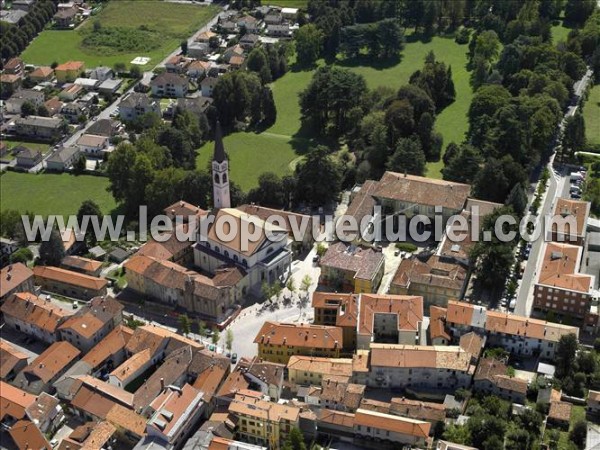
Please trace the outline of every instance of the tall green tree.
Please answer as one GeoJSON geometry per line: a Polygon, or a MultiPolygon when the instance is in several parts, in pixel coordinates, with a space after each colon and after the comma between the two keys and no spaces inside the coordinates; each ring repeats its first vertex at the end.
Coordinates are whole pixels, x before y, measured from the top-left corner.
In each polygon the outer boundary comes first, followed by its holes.
{"type": "Polygon", "coordinates": [[[191,331],[191,323],[189,317],[185,314],[181,314],[178,318],[180,329],[184,336],[187,336],[191,331]]]}
{"type": "Polygon", "coordinates": [[[304,201],[312,206],[325,205],[331,203],[337,196],[341,188],[341,170],[339,166],[329,155],[326,147],[319,146],[307,154],[304,161],[297,165],[296,170],[297,188],[295,197],[296,201],[304,201]]]}
{"type": "Polygon", "coordinates": [[[283,450],[307,450],[306,444],[305,444],[303,436],[301,432],[297,427],[293,427],[290,431],[283,446],[283,450]]]}
{"type": "Polygon", "coordinates": [[[298,64],[306,67],[314,65],[316,61],[319,57],[321,52],[323,41],[323,33],[313,24],[308,24],[299,28],[295,34],[295,44],[298,64]]]}
{"type": "Polygon", "coordinates": [[[232,349],[234,339],[234,335],[232,330],[230,329],[232,328],[228,328],[226,332],[225,341],[226,350],[231,351],[232,349]]]}
{"type": "MultiPolygon", "coordinates": [[[[96,217],[100,224],[103,217],[102,212],[97,204],[92,200],[86,200],[82,202],[82,203],[77,213],[77,220],[79,224],[82,224],[84,216],[96,217]]],[[[92,246],[96,244],[96,237],[93,230],[92,226],[91,225],[91,221],[86,230],[85,240],[88,246],[92,246]]]]}
{"type": "Polygon", "coordinates": [[[575,365],[577,351],[579,347],[577,337],[573,334],[562,335],[559,340],[555,354],[555,358],[557,377],[562,378],[573,373],[575,365]]]}
{"type": "Polygon", "coordinates": [[[400,138],[396,146],[396,149],[390,158],[387,165],[388,169],[394,171],[403,173],[404,172],[415,175],[424,175],[426,164],[426,159],[419,140],[415,138],[400,138]]]}
{"type": "MultiPolygon", "coordinates": [[[[483,160],[478,150],[469,144],[463,144],[455,151],[451,149],[449,153],[454,153],[454,155],[449,155],[442,172],[443,178],[446,180],[464,183],[470,183],[474,180],[480,169],[480,167],[483,163],[483,160]]],[[[448,154],[448,148],[445,153],[448,154]]]]}
{"type": "Polygon", "coordinates": [[[40,246],[39,251],[40,260],[44,265],[55,266],[59,266],[65,255],[64,243],[58,230],[53,229],[48,240],[43,240],[40,246]]]}

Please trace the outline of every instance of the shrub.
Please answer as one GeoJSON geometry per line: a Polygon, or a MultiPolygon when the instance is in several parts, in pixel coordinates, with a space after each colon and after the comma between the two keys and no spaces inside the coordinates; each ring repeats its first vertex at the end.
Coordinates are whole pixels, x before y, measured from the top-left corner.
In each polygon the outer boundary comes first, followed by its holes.
{"type": "Polygon", "coordinates": [[[405,251],[411,253],[415,252],[417,250],[417,246],[413,244],[404,242],[399,242],[395,244],[396,248],[401,251],[405,251]]]}

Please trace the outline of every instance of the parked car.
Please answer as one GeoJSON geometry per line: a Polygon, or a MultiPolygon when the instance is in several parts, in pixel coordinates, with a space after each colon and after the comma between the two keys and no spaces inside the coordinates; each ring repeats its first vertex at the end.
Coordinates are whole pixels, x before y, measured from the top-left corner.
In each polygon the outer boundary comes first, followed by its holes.
{"type": "Polygon", "coordinates": [[[231,361],[234,365],[237,361],[238,357],[237,353],[233,353],[233,355],[231,357],[231,361]]]}
{"type": "Polygon", "coordinates": [[[580,194],[572,193],[571,195],[571,199],[575,199],[577,200],[581,199],[581,195],[580,194]]]}

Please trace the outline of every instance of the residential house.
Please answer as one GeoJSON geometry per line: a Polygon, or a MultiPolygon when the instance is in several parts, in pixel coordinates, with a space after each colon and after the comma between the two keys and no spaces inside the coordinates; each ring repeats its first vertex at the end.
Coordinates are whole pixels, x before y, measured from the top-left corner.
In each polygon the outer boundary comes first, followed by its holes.
{"type": "Polygon", "coordinates": [[[83,86],[79,84],[72,83],[68,83],[63,86],[62,91],[58,95],[61,100],[67,102],[76,100],[79,97],[85,94],[85,90],[83,86]]]}
{"type": "Polygon", "coordinates": [[[340,354],[343,344],[342,330],[337,327],[303,324],[280,323],[266,321],[253,341],[258,345],[258,356],[262,359],[273,362],[287,364],[291,356],[296,355],[338,358],[340,354]]]}
{"type": "Polygon", "coordinates": [[[84,134],[78,139],[76,144],[83,153],[94,156],[98,156],[102,155],[106,151],[108,147],[109,141],[108,137],[89,134],[84,134]]]}
{"type": "Polygon", "coordinates": [[[600,391],[589,390],[586,404],[586,411],[588,415],[593,418],[600,416],[600,391]]]}
{"type": "Polygon", "coordinates": [[[525,404],[528,385],[528,381],[510,375],[508,366],[502,361],[492,358],[482,358],[479,362],[477,369],[473,378],[473,391],[495,395],[508,400],[514,403],[525,404]]]}
{"type": "Polygon", "coordinates": [[[29,356],[9,343],[8,341],[0,340],[0,380],[10,381],[27,365],[29,356]]]}
{"type": "Polygon", "coordinates": [[[23,25],[23,20],[28,14],[26,11],[14,9],[8,10],[4,8],[0,10],[0,20],[8,23],[14,25],[19,25],[19,26],[23,25]]]}
{"type": "Polygon", "coordinates": [[[15,121],[15,133],[19,136],[44,140],[56,140],[60,138],[64,131],[64,124],[62,120],[58,118],[54,118],[38,116],[30,116],[26,117],[18,117],[15,121]]]}
{"type": "Polygon", "coordinates": [[[237,18],[237,25],[240,29],[244,28],[247,32],[244,34],[252,33],[256,33],[258,30],[258,21],[256,18],[249,15],[245,15],[237,18]]]}
{"type": "Polygon", "coordinates": [[[353,294],[343,294],[315,291],[312,295],[312,305],[314,313],[314,323],[318,325],[337,326],[342,329],[345,351],[352,352],[356,347],[358,316],[358,308],[359,295],[353,294]]]}
{"type": "Polygon", "coordinates": [[[120,365],[113,370],[109,375],[109,384],[122,388],[126,388],[131,383],[143,374],[153,365],[151,351],[150,349],[145,349],[140,352],[134,354],[120,365]]]}
{"type": "Polygon", "coordinates": [[[4,303],[4,301],[14,293],[21,292],[34,292],[34,285],[33,272],[25,265],[21,263],[14,263],[4,267],[0,271],[0,304],[4,303]]]}
{"type": "Polygon", "coordinates": [[[115,433],[118,441],[129,448],[133,448],[146,434],[146,418],[127,408],[119,404],[114,404],[106,415],[106,421],[113,425],[116,429],[115,433]]]}
{"type": "Polygon", "coordinates": [[[39,66],[29,74],[29,78],[33,81],[37,83],[50,82],[54,77],[54,69],[48,66],[39,66]]]}
{"type": "Polygon", "coordinates": [[[237,23],[229,20],[224,20],[226,21],[219,21],[218,25],[219,27],[219,32],[229,34],[233,34],[237,33],[238,29],[237,27],[237,23]]]}
{"type": "Polygon", "coordinates": [[[385,259],[382,252],[368,248],[342,242],[338,242],[329,246],[325,254],[320,260],[321,272],[319,283],[332,289],[357,293],[365,292],[369,293],[376,292],[383,276],[385,259]]]}
{"type": "Polygon", "coordinates": [[[402,260],[395,274],[390,286],[390,294],[417,295],[424,297],[425,308],[435,305],[445,307],[449,299],[462,299],[468,283],[468,273],[466,267],[433,254],[427,260],[423,260],[418,256],[402,260]]]}
{"type": "Polygon", "coordinates": [[[71,168],[75,161],[77,161],[80,155],[80,151],[78,147],[74,146],[68,147],[62,147],[54,151],[50,157],[45,160],[45,166],[48,171],[53,171],[62,172],[67,170],[71,168]]]}
{"type": "Polygon", "coordinates": [[[300,415],[300,427],[305,434],[311,436],[314,432],[321,439],[337,439],[352,442],[354,438],[354,413],[349,413],[322,408],[316,411],[315,418],[307,417],[303,411],[300,415]]]}
{"type": "Polygon", "coordinates": [[[273,11],[268,14],[264,17],[264,21],[266,25],[280,25],[283,20],[281,13],[277,11],[273,11]]]}
{"type": "Polygon", "coordinates": [[[58,328],[61,339],[70,343],[76,347],[84,353],[88,352],[95,346],[117,326],[122,322],[122,313],[124,306],[112,297],[96,297],[76,313],[63,322],[58,328]]]}
{"type": "Polygon", "coordinates": [[[119,123],[111,119],[100,119],[95,121],[88,129],[87,127],[87,133],[98,136],[104,136],[109,138],[113,137],[117,135],[119,131],[119,123]]]}
{"type": "Polygon", "coordinates": [[[102,264],[101,262],[78,256],[73,256],[69,255],[64,257],[61,263],[61,267],[70,270],[92,276],[99,277],[102,268],[102,264]]]}
{"type": "Polygon", "coordinates": [[[123,325],[118,325],[82,358],[82,362],[88,364],[90,368],[90,375],[94,376],[99,378],[108,374],[116,367],[123,363],[126,359],[126,346],[134,332],[129,328],[123,325]]]}
{"type": "Polygon", "coordinates": [[[207,319],[219,323],[226,319],[231,313],[241,298],[243,285],[244,274],[238,268],[226,268],[218,269],[213,277],[202,275],[170,261],[141,255],[135,255],[124,264],[129,288],[161,302],[181,307],[201,315],[207,319]]]}
{"type": "Polygon", "coordinates": [[[205,114],[213,102],[213,99],[206,97],[199,96],[201,97],[189,98],[181,98],[177,99],[176,108],[177,111],[189,111],[198,116],[205,114]]]}
{"type": "Polygon", "coordinates": [[[364,385],[353,384],[343,380],[339,380],[334,377],[332,378],[326,378],[322,379],[321,384],[311,395],[317,398],[317,405],[329,409],[338,410],[346,412],[354,412],[359,408],[366,388],[364,385]]]}
{"type": "Polygon", "coordinates": [[[13,9],[20,10],[27,12],[29,12],[35,2],[35,0],[14,0],[11,2],[11,6],[13,9]]]}
{"type": "Polygon", "coordinates": [[[185,77],[172,73],[167,72],[160,74],[152,80],[150,84],[153,96],[161,97],[176,98],[183,97],[187,94],[189,82],[185,77]]]}
{"type": "Polygon", "coordinates": [[[428,437],[430,433],[431,425],[429,422],[401,417],[369,410],[359,409],[355,412],[353,428],[355,438],[355,442],[371,442],[374,440],[379,440],[395,444],[406,444],[418,448],[426,448],[428,445],[428,437]]]}
{"type": "Polygon", "coordinates": [[[354,381],[360,384],[365,384],[369,387],[388,388],[408,388],[415,391],[440,390],[455,390],[459,388],[465,388],[470,385],[474,367],[470,364],[471,356],[458,346],[424,346],[372,343],[370,354],[370,373],[354,373],[354,381]]]}
{"type": "Polygon", "coordinates": [[[557,426],[565,430],[569,428],[570,420],[571,422],[572,407],[573,405],[571,403],[563,401],[551,401],[549,410],[547,418],[547,424],[557,426]]]}
{"type": "Polygon", "coordinates": [[[555,242],[564,242],[575,245],[581,246],[585,246],[587,224],[591,206],[590,202],[562,198],[558,198],[554,207],[552,227],[548,232],[550,239],[555,242]]]}
{"type": "Polygon", "coordinates": [[[209,43],[210,39],[210,38],[218,36],[217,34],[211,31],[204,31],[197,35],[196,40],[198,42],[200,42],[209,43]]]}
{"type": "Polygon", "coordinates": [[[1,308],[6,325],[20,333],[27,335],[48,343],[52,343],[58,340],[58,327],[68,316],[67,311],[51,303],[48,299],[39,297],[34,294],[27,292],[22,292],[14,294],[5,300],[1,308]]]}
{"type": "Polygon", "coordinates": [[[175,55],[169,58],[165,64],[166,72],[171,73],[180,74],[185,73],[187,67],[191,61],[191,59],[183,55],[175,55]]]}
{"type": "Polygon", "coordinates": [[[298,8],[289,7],[285,7],[281,9],[281,12],[282,16],[285,20],[294,21],[295,21],[296,18],[299,10],[298,8]]]}
{"type": "Polygon", "coordinates": [[[14,57],[5,62],[3,69],[3,73],[13,75],[23,76],[24,72],[25,65],[22,59],[18,57],[14,57]]]}
{"type": "Polygon", "coordinates": [[[6,98],[10,97],[13,93],[17,92],[21,85],[22,80],[22,76],[4,73],[0,74],[0,90],[2,94],[2,98],[6,98]]]}
{"type": "Polygon", "coordinates": [[[123,80],[119,78],[109,79],[101,82],[98,86],[97,89],[100,94],[107,95],[115,95],[123,84],[123,80]]]}
{"type": "Polygon", "coordinates": [[[256,356],[250,359],[244,358],[240,360],[239,364],[245,372],[245,376],[249,382],[249,389],[262,393],[274,401],[278,401],[281,396],[283,386],[285,365],[262,360],[256,356]]]}
{"type": "Polygon", "coordinates": [[[64,104],[57,96],[54,96],[46,101],[44,105],[47,109],[49,113],[49,116],[52,117],[60,113],[64,104]]]}
{"type": "Polygon", "coordinates": [[[194,60],[188,65],[187,70],[187,76],[196,80],[203,79],[207,74],[208,70],[212,67],[212,63],[210,62],[198,60],[194,60]]]}
{"type": "MultiPolygon", "coordinates": [[[[20,247],[18,242],[12,239],[0,237],[0,267],[4,267],[6,264],[11,262],[11,256],[18,251],[19,247],[20,247]]],[[[2,150],[0,148],[0,153],[2,150]]],[[[5,143],[5,147],[7,147],[5,143]]]]}
{"type": "Polygon", "coordinates": [[[103,66],[99,66],[89,71],[89,78],[101,81],[101,82],[112,79],[114,76],[114,71],[109,67],[103,66]]]}
{"type": "Polygon", "coordinates": [[[446,329],[446,319],[447,309],[436,306],[431,306],[430,310],[428,334],[428,343],[431,345],[449,345],[452,338],[446,329]]]}
{"type": "Polygon", "coordinates": [[[20,146],[16,149],[12,149],[16,154],[16,166],[23,168],[30,168],[35,166],[41,163],[43,156],[41,152],[37,150],[34,150],[24,146],[20,146]]]}
{"type": "Polygon", "coordinates": [[[79,11],[76,7],[71,7],[73,8],[69,8],[58,10],[53,17],[54,22],[56,27],[65,29],[74,28],[79,11]]]}
{"type": "Polygon", "coordinates": [[[221,409],[231,404],[235,397],[240,392],[254,392],[254,395],[262,396],[262,393],[249,390],[250,382],[244,375],[243,370],[241,366],[236,366],[234,370],[228,375],[216,392],[216,400],[217,408],[221,409]]]}
{"type": "Polygon", "coordinates": [[[268,24],[267,27],[266,34],[271,37],[284,38],[291,38],[292,34],[289,24],[268,24]]]}
{"type": "Polygon", "coordinates": [[[149,438],[155,438],[174,449],[178,449],[195,430],[204,412],[205,406],[202,399],[203,394],[187,383],[181,388],[167,386],[151,404],[149,408],[151,412],[146,431],[149,438]]]}
{"type": "Polygon", "coordinates": [[[595,277],[581,272],[581,265],[583,248],[578,245],[551,242],[547,242],[544,247],[542,265],[539,271],[538,279],[534,287],[534,300],[533,307],[534,311],[545,313],[552,311],[559,317],[572,317],[583,319],[586,315],[590,311],[595,283],[595,277]]]}
{"type": "Polygon", "coordinates": [[[95,421],[104,420],[111,409],[117,404],[133,410],[133,394],[95,378],[85,375],[78,377],[77,381],[72,388],[73,396],[70,402],[71,406],[76,414],[85,420],[91,420],[95,421]]]}
{"type": "MultiPolygon", "coordinates": [[[[427,402],[418,400],[413,400],[402,397],[391,398],[389,414],[405,417],[412,419],[426,421],[432,424],[430,431],[432,435],[437,427],[438,430],[440,425],[444,424],[446,419],[446,409],[444,404],[440,403],[427,402]]],[[[364,407],[361,402],[361,408],[366,409],[370,409],[364,407]]]]}
{"type": "Polygon", "coordinates": [[[120,119],[126,121],[132,121],[142,117],[146,114],[152,113],[161,116],[160,103],[157,99],[153,99],[144,94],[136,92],[132,92],[120,102],[119,107],[120,119]]]}
{"type": "Polygon", "coordinates": [[[80,123],[83,119],[87,120],[88,114],[89,113],[88,108],[85,104],[78,102],[72,102],[70,103],[65,103],[60,111],[63,116],[68,122],[72,124],[76,124],[80,123]]]}
{"type": "Polygon", "coordinates": [[[35,284],[41,286],[44,291],[52,292],[74,298],[86,300],[96,297],[106,296],[107,280],[55,267],[45,266],[36,266],[34,270],[35,284]]]}
{"type": "Polygon", "coordinates": [[[200,84],[201,92],[203,97],[207,97],[212,98],[212,96],[213,90],[218,81],[218,78],[214,77],[208,77],[208,76],[202,80],[200,84]]]}
{"type": "Polygon", "coordinates": [[[445,319],[446,326],[451,332],[455,341],[468,332],[474,331],[486,336],[488,345],[502,347],[507,351],[516,355],[538,355],[547,360],[553,360],[556,348],[561,336],[571,334],[579,335],[579,328],[517,315],[493,311],[489,311],[484,307],[456,301],[449,301],[445,319]]]}
{"type": "Polygon", "coordinates": [[[17,421],[27,417],[26,415],[26,411],[29,406],[35,403],[36,399],[35,396],[12,385],[0,380],[0,405],[2,405],[0,409],[0,421],[3,425],[10,426],[17,421]]]}
{"type": "Polygon", "coordinates": [[[230,47],[225,50],[222,57],[223,59],[226,63],[230,63],[230,59],[233,57],[237,56],[239,57],[243,57],[245,52],[243,48],[240,44],[236,44],[236,45],[230,47]]]}
{"type": "Polygon", "coordinates": [[[6,112],[13,114],[21,114],[23,104],[29,103],[35,107],[36,109],[43,105],[45,100],[44,93],[42,92],[31,89],[20,89],[13,94],[5,103],[6,112]]]}
{"type": "Polygon", "coordinates": [[[51,450],[51,446],[44,435],[40,430],[36,424],[29,420],[20,420],[13,425],[12,425],[8,433],[12,439],[17,448],[22,449],[34,449],[51,450]]]}
{"type": "Polygon", "coordinates": [[[54,389],[52,385],[73,364],[79,359],[80,351],[67,342],[54,342],[18,374],[13,382],[14,385],[31,393],[38,395],[42,392],[52,393],[54,389]]]}
{"type": "Polygon", "coordinates": [[[263,400],[261,393],[252,394],[252,390],[237,394],[229,406],[229,413],[237,418],[237,433],[243,441],[255,444],[264,445],[270,448],[279,448],[285,441],[291,429],[298,426],[300,409],[288,404],[279,404],[263,400]]]}
{"type": "MultiPolygon", "coordinates": [[[[205,57],[210,51],[209,43],[200,42],[196,42],[189,43],[187,55],[192,58],[196,58],[197,59],[205,57]]],[[[189,63],[187,69],[185,70],[189,69],[189,63]]],[[[181,73],[183,72],[178,72],[181,73]]]]}
{"type": "Polygon", "coordinates": [[[240,44],[244,50],[248,51],[248,52],[254,48],[257,44],[259,41],[259,36],[255,34],[245,34],[240,40],[240,44]]]}
{"type": "Polygon", "coordinates": [[[54,69],[56,78],[59,83],[73,82],[77,78],[79,77],[81,73],[85,71],[85,66],[84,62],[80,61],[69,61],[59,65],[54,69]]]}
{"type": "Polygon", "coordinates": [[[65,418],[62,407],[59,399],[44,392],[42,392],[37,398],[35,402],[30,405],[26,408],[27,417],[38,427],[41,432],[51,434],[61,425],[65,418]]]}
{"type": "Polygon", "coordinates": [[[290,383],[297,385],[307,386],[312,385],[320,385],[324,378],[334,378],[338,380],[348,381],[352,378],[353,368],[353,362],[352,358],[328,358],[304,356],[292,355],[287,364],[287,377],[290,383]]]}

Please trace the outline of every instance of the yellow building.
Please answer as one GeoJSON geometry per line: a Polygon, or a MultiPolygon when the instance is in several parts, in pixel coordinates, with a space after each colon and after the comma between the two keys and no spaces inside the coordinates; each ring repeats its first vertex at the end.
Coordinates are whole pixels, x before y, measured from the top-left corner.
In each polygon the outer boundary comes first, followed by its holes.
{"type": "Polygon", "coordinates": [[[323,377],[334,377],[338,380],[345,379],[346,382],[350,380],[352,376],[353,364],[352,358],[328,358],[297,356],[291,356],[287,365],[288,373],[288,379],[292,384],[301,385],[320,385],[323,377]]]}
{"type": "Polygon", "coordinates": [[[254,341],[258,346],[258,357],[267,361],[278,363],[287,364],[291,356],[296,355],[321,357],[338,358],[343,347],[343,336],[342,329],[338,327],[303,324],[280,323],[274,322],[265,322],[254,341]]]}
{"type": "Polygon", "coordinates": [[[59,83],[64,83],[73,81],[80,76],[81,72],[85,71],[85,66],[84,62],[80,61],[69,61],[59,65],[55,69],[55,75],[59,83]]]}
{"type": "Polygon", "coordinates": [[[274,403],[262,399],[262,394],[247,390],[241,390],[234,398],[229,407],[229,413],[237,417],[237,434],[243,441],[268,447],[272,449],[279,449],[293,427],[298,427],[300,409],[289,405],[274,403]]]}
{"type": "Polygon", "coordinates": [[[343,242],[339,242],[330,246],[320,262],[321,269],[320,284],[342,292],[367,293],[376,293],[384,273],[384,257],[382,253],[371,248],[365,248],[343,242]]]}

